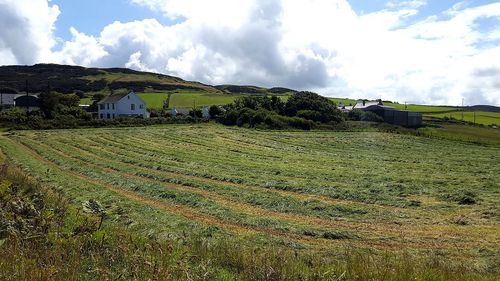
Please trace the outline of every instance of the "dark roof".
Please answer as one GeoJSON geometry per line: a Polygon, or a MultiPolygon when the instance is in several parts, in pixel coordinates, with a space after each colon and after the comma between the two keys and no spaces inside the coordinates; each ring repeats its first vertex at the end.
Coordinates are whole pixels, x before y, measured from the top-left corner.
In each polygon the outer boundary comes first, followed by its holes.
{"type": "Polygon", "coordinates": [[[399,111],[399,109],[393,107],[380,105],[371,105],[364,108],[362,109],[367,110],[378,110],[376,109],[382,110],[395,111],[399,111]]]}
{"type": "Polygon", "coordinates": [[[20,96],[15,99],[15,106],[20,107],[39,107],[40,105],[39,98],[35,96],[30,96],[22,95],[24,96],[20,96]]]}
{"type": "Polygon", "coordinates": [[[191,109],[185,108],[175,108],[171,110],[174,111],[174,110],[178,113],[176,114],[188,115],[191,111],[191,109]]]}
{"type": "Polygon", "coordinates": [[[99,100],[98,104],[109,103],[115,103],[117,102],[129,94],[130,93],[115,93],[106,97],[100,101],[99,100]]]}

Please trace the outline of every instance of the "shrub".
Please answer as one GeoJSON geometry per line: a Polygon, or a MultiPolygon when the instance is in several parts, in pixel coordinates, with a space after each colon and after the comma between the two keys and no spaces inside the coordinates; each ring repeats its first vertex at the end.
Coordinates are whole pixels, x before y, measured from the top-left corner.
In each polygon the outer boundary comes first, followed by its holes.
{"type": "Polygon", "coordinates": [[[364,113],[362,110],[356,109],[352,109],[354,110],[349,111],[348,115],[348,119],[354,121],[362,121],[362,120],[364,113]]]}
{"type": "Polygon", "coordinates": [[[190,111],[189,114],[192,117],[198,118],[202,118],[203,116],[203,114],[201,109],[194,109],[190,111]]]}
{"type": "Polygon", "coordinates": [[[231,109],[232,110],[228,110],[225,115],[221,118],[221,122],[226,125],[233,126],[231,125],[236,125],[236,122],[238,118],[239,114],[237,110],[231,109]]]}
{"type": "Polygon", "coordinates": [[[343,117],[341,111],[337,109],[335,104],[327,98],[311,92],[299,92],[292,95],[288,100],[285,106],[285,111],[286,115],[291,116],[298,116],[299,111],[307,110],[308,111],[316,111],[317,113],[306,112],[302,112],[302,114],[309,115],[310,119],[313,117],[319,119],[313,121],[318,121],[326,123],[331,122],[339,123],[343,121],[343,117]]]}
{"type": "Polygon", "coordinates": [[[220,116],[223,112],[221,108],[220,107],[216,105],[211,105],[213,106],[210,106],[209,110],[209,114],[211,118],[216,118],[220,116]]]}
{"type": "Polygon", "coordinates": [[[363,112],[365,113],[362,115],[361,121],[381,122],[383,122],[384,121],[382,117],[375,113],[368,111],[367,112],[363,112]]]}
{"type": "Polygon", "coordinates": [[[298,117],[309,120],[320,122],[325,119],[325,118],[321,112],[313,110],[301,110],[297,112],[297,117],[298,117]]]}

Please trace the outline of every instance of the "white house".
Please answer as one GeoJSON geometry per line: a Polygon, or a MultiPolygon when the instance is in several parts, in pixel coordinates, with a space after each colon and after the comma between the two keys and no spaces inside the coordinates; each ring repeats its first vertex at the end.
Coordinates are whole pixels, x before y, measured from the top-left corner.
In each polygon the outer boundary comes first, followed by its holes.
{"type": "Polygon", "coordinates": [[[127,117],[136,117],[149,118],[149,112],[147,111],[145,102],[132,91],[128,93],[118,93],[112,94],[108,96],[102,100],[98,102],[98,117],[101,119],[111,119],[127,117]]]}

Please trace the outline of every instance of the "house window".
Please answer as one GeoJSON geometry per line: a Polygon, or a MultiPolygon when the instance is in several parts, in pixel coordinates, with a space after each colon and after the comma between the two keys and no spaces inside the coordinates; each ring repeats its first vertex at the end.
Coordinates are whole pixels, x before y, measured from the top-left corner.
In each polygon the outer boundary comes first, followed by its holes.
{"type": "Polygon", "coordinates": [[[107,119],[110,119],[110,114],[108,112],[107,117],[107,119]]]}
{"type": "Polygon", "coordinates": [[[100,110],[104,110],[105,109],[105,105],[104,104],[100,104],[100,110]]]}
{"type": "Polygon", "coordinates": [[[115,104],[113,102],[112,107],[112,109],[115,110],[115,104]]]}
{"type": "Polygon", "coordinates": [[[100,119],[104,119],[104,114],[101,113],[100,115],[100,119]]]}
{"type": "Polygon", "coordinates": [[[143,104],[140,104],[139,107],[141,109],[143,109],[143,104]]]}
{"type": "Polygon", "coordinates": [[[109,110],[110,109],[109,102],[107,105],[107,110],[109,110]]]}
{"type": "Polygon", "coordinates": [[[135,104],[131,104],[131,110],[135,110],[135,104]]]}
{"type": "Polygon", "coordinates": [[[113,112],[112,117],[114,120],[115,118],[115,114],[113,112]]]}
{"type": "Polygon", "coordinates": [[[127,96],[128,99],[130,99],[130,96],[127,96]]]}

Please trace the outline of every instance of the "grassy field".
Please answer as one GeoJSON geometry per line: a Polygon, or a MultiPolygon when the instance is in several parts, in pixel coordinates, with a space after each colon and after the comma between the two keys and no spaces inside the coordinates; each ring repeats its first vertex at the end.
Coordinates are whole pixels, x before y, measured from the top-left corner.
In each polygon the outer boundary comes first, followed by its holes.
{"type": "MultiPolygon", "coordinates": [[[[176,107],[179,108],[191,108],[195,105],[197,107],[215,105],[223,105],[231,103],[236,99],[243,95],[237,94],[216,94],[204,93],[182,92],[177,91],[171,95],[170,108],[176,107]]],[[[149,109],[161,109],[165,100],[167,99],[168,95],[167,93],[139,93],[138,96],[142,98],[149,109]]],[[[84,104],[87,105],[93,103],[89,97],[81,100],[80,104],[84,104]]],[[[289,97],[286,96],[280,96],[285,100],[289,97]]]]}
{"type": "Polygon", "coordinates": [[[403,110],[426,113],[441,112],[449,112],[458,110],[457,108],[451,107],[442,106],[422,105],[408,104],[408,105],[396,103],[384,103],[384,105],[385,105],[397,108],[403,110]]]}
{"type": "Polygon", "coordinates": [[[434,138],[444,139],[449,140],[454,140],[464,142],[487,145],[493,145],[500,146],[500,130],[486,127],[465,125],[448,123],[440,124],[439,127],[423,127],[418,129],[418,132],[422,133],[427,136],[434,138]]]}
{"type": "Polygon", "coordinates": [[[462,113],[463,115],[463,120],[467,122],[473,122],[477,124],[490,125],[500,125],[500,113],[496,112],[464,112],[456,111],[454,112],[434,114],[426,114],[426,116],[438,118],[447,118],[459,120],[462,120],[462,113]]]}
{"type": "Polygon", "coordinates": [[[206,124],[202,125],[176,125],[142,128],[96,129],[9,132],[0,137],[0,147],[10,161],[47,184],[64,187],[63,192],[77,204],[94,198],[108,208],[113,220],[130,226],[131,231],[146,232],[150,235],[182,237],[186,233],[230,233],[262,245],[273,245],[303,251],[340,252],[348,246],[382,253],[386,251],[406,251],[421,258],[437,253],[449,264],[467,264],[470,270],[490,272],[498,270],[500,245],[500,169],[498,162],[500,146],[480,146],[452,141],[374,132],[284,132],[251,130],[206,124]]]}

